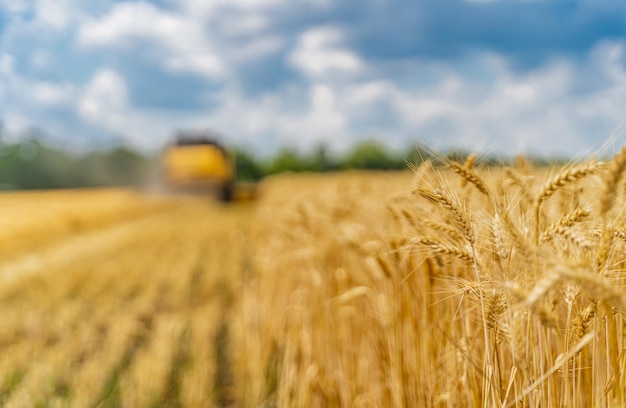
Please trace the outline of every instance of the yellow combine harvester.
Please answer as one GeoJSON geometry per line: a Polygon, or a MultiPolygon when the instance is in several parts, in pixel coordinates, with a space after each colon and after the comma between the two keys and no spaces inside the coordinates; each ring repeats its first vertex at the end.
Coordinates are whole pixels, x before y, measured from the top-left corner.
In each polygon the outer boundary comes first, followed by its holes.
{"type": "Polygon", "coordinates": [[[223,201],[229,201],[233,199],[236,177],[234,156],[230,153],[207,133],[191,133],[187,132],[179,134],[174,143],[168,146],[163,153],[163,163],[166,183],[171,190],[178,192],[200,194],[209,194],[223,201]]]}

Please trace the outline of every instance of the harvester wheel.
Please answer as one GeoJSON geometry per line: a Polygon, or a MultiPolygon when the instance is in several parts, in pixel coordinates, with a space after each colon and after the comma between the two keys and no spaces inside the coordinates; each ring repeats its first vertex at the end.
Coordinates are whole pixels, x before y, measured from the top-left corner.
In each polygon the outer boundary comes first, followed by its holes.
{"type": "Polygon", "coordinates": [[[221,201],[225,202],[229,202],[233,200],[234,187],[232,183],[227,183],[222,186],[221,191],[221,198],[220,196],[221,201]]]}

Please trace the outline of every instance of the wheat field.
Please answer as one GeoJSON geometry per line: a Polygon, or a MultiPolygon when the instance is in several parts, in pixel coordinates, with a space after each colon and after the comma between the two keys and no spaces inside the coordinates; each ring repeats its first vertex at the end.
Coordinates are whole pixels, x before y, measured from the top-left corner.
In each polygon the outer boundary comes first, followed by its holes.
{"type": "Polygon", "coordinates": [[[554,168],[535,168],[521,158],[511,167],[482,167],[474,155],[463,163],[421,164],[405,172],[277,176],[263,181],[257,203],[220,205],[203,198],[154,197],[123,190],[1,194],[0,254],[0,405],[14,407],[547,407],[626,407],[626,337],[625,313],[626,187],[623,178],[626,149],[610,159],[585,161],[554,168]]]}

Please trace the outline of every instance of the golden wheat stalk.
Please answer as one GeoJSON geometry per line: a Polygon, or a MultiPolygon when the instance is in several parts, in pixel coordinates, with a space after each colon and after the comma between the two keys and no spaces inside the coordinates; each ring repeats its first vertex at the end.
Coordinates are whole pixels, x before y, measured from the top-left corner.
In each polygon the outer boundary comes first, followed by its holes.
{"type": "Polygon", "coordinates": [[[417,190],[424,198],[439,204],[448,211],[453,218],[457,226],[462,234],[470,244],[474,244],[475,240],[474,230],[467,216],[460,210],[459,205],[456,200],[439,191],[437,188],[432,191],[424,190],[417,190]]]}
{"type": "Polygon", "coordinates": [[[535,207],[535,244],[538,245],[540,237],[539,232],[539,220],[541,204],[555,193],[558,189],[583,178],[596,173],[603,163],[599,162],[589,162],[563,170],[547,182],[543,187],[538,195],[535,207]]]}
{"type": "Polygon", "coordinates": [[[595,308],[590,305],[583,309],[579,312],[574,320],[571,343],[574,344],[578,343],[588,332],[592,321],[595,316],[595,308]]]}
{"type": "Polygon", "coordinates": [[[423,246],[427,248],[434,253],[441,254],[450,255],[465,261],[473,265],[474,260],[473,256],[467,252],[463,250],[446,244],[431,238],[425,237],[417,238],[411,241],[413,244],[417,244],[423,246]]]}
{"type": "Polygon", "coordinates": [[[436,231],[441,232],[447,235],[456,240],[460,240],[464,239],[464,235],[456,228],[446,223],[437,222],[430,219],[424,216],[422,217],[417,217],[404,208],[401,212],[403,216],[415,230],[422,231],[423,227],[426,226],[436,231]]]}
{"type": "Polygon", "coordinates": [[[575,246],[579,248],[587,251],[591,251],[594,247],[594,243],[585,236],[578,231],[571,228],[560,228],[555,232],[559,234],[575,246]]]}
{"type": "Polygon", "coordinates": [[[624,146],[620,152],[613,157],[610,168],[610,172],[605,181],[605,191],[601,198],[600,213],[604,217],[611,208],[615,199],[617,189],[616,188],[622,176],[622,174],[626,166],[626,146],[624,146]]]}
{"type": "MultiPolygon", "coordinates": [[[[471,153],[466,159],[463,164],[463,165],[466,169],[471,170],[474,168],[477,158],[478,157],[476,153],[471,153]]],[[[464,177],[461,181],[461,187],[465,187],[467,184],[468,180],[464,177]]]]}
{"type": "Polygon", "coordinates": [[[562,217],[555,223],[548,227],[541,236],[541,242],[546,242],[552,239],[553,236],[559,234],[563,234],[567,228],[571,227],[576,224],[588,218],[591,213],[590,209],[577,209],[573,212],[567,214],[562,217]]]}
{"type": "Polygon", "coordinates": [[[615,236],[611,227],[605,223],[601,232],[600,241],[597,247],[595,263],[596,271],[601,274],[605,273],[610,250],[615,236]]]}
{"type": "Polygon", "coordinates": [[[569,168],[562,171],[547,182],[543,187],[537,199],[537,206],[540,206],[542,202],[543,202],[553,195],[558,189],[565,186],[570,183],[574,182],[595,173],[604,164],[601,162],[593,162],[593,161],[569,168]]]}
{"type": "Polygon", "coordinates": [[[503,208],[500,208],[497,213],[497,214],[502,221],[506,231],[510,234],[514,246],[517,251],[527,260],[534,256],[534,250],[530,246],[527,241],[524,234],[522,234],[516,224],[511,219],[509,214],[507,210],[503,208]]]}
{"type": "Polygon", "coordinates": [[[506,232],[502,221],[500,216],[497,212],[493,218],[492,225],[492,232],[494,249],[494,253],[500,261],[504,261],[508,256],[510,252],[506,245],[506,232]]]}
{"type": "Polygon", "coordinates": [[[451,162],[449,165],[451,169],[465,180],[469,182],[475,186],[479,191],[488,197],[491,196],[486,186],[480,177],[471,169],[464,166],[457,162],[451,162]]]}

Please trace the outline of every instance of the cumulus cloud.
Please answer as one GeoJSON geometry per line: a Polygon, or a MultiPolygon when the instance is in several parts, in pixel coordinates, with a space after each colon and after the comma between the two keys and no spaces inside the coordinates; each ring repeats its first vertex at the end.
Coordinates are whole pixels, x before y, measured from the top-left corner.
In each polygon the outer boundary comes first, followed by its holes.
{"type": "Polygon", "coordinates": [[[75,93],[75,90],[73,86],[66,84],[59,84],[57,83],[40,81],[40,82],[31,83],[29,87],[30,89],[31,100],[38,105],[56,107],[66,105],[71,101],[75,93]]]}
{"type": "Polygon", "coordinates": [[[11,110],[13,107],[35,109],[42,109],[60,107],[70,103],[75,93],[75,89],[71,84],[51,81],[37,80],[30,80],[19,74],[15,69],[13,56],[6,53],[0,56],[0,82],[6,85],[2,88],[3,94],[3,104],[6,105],[6,110],[11,110]]]}
{"type": "Polygon", "coordinates": [[[280,112],[276,112],[276,129],[282,137],[283,141],[293,145],[299,145],[299,147],[310,148],[321,143],[329,144],[338,139],[343,141],[350,137],[347,118],[338,105],[336,91],[325,85],[318,84],[311,87],[308,96],[308,105],[300,112],[282,120],[280,112]]]}
{"type": "Polygon", "coordinates": [[[285,0],[214,0],[210,1],[200,0],[169,0],[169,3],[181,10],[183,10],[189,14],[204,17],[204,18],[214,16],[224,9],[234,9],[246,12],[264,10],[271,10],[289,3],[285,0]]]}
{"type": "Polygon", "coordinates": [[[0,111],[3,130],[8,133],[3,133],[4,138],[12,139],[34,127],[44,126],[50,132],[59,135],[68,135],[70,128],[63,113],[70,110],[77,95],[77,88],[69,82],[34,79],[24,76],[17,68],[15,57],[9,53],[1,53],[0,58],[0,111]]]}
{"type": "MultiPolygon", "coordinates": [[[[216,111],[214,117],[225,129],[263,139],[269,134],[278,135],[275,139],[308,148],[323,141],[336,148],[344,148],[360,136],[375,136],[398,147],[419,141],[440,149],[455,147],[501,154],[520,152],[551,154],[576,154],[598,149],[622,123],[626,99],[626,82],[621,80],[625,65],[612,57],[620,48],[620,44],[600,45],[589,54],[583,64],[566,59],[556,59],[544,66],[528,72],[518,72],[501,56],[485,53],[471,57],[483,60],[484,66],[491,67],[478,84],[475,77],[451,70],[430,81],[428,86],[418,85],[406,86],[389,79],[371,79],[326,85],[322,79],[310,86],[308,94],[291,97],[287,88],[273,98],[233,103],[227,111],[216,111]],[[589,76],[602,77],[594,92],[581,92],[579,86],[589,76]],[[238,119],[254,125],[246,128],[235,123],[238,119]],[[303,101],[294,105],[293,99],[303,101]]],[[[414,73],[420,76],[420,67],[416,64],[414,73]]]]}
{"type": "Polygon", "coordinates": [[[102,68],[93,75],[78,97],[74,108],[81,120],[88,127],[95,127],[106,133],[123,139],[123,141],[134,147],[149,151],[156,149],[163,145],[181,122],[188,122],[193,119],[193,115],[186,115],[170,111],[146,110],[134,107],[130,101],[127,82],[118,72],[109,68],[102,68]]]}
{"type": "Polygon", "coordinates": [[[220,33],[224,35],[233,37],[240,36],[253,35],[268,28],[269,20],[266,16],[260,13],[251,12],[246,14],[237,13],[220,16],[215,23],[217,26],[220,33]]]}
{"type": "Polygon", "coordinates": [[[116,129],[119,125],[120,118],[128,108],[128,94],[125,82],[121,76],[113,70],[107,69],[103,69],[96,73],[86,87],[82,97],[78,105],[78,110],[83,118],[96,124],[116,129]]]}
{"type": "Polygon", "coordinates": [[[343,35],[341,31],[338,27],[325,26],[310,29],[306,31],[300,36],[297,47],[289,56],[289,62],[298,70],[308,76],[313,77],[319,77],[334,73],[355,74],[362,70],[364,65],[360,58],[352,51],[343,45],[343,35]]]}
{"type": "Polygon", "coordinates": [[[69,23],[72,17],[72,10],[76,10],[72,5],[72,0],[40,0],[36,2],[34,7],[37,20],[45,24],[53,27],[59,29],[65,28],[69,23]]]}
{"type": "MultiPolygon", "coordinates": [[[[491,80],[476,88],[473,78],[452,74],[443,75],[432,82],[429,87],[406,87],[387,79],[371,79],[329,85],[322,80],[314,82],[306,89],[282,88],[273,93],[250,97],[235,87],[225,89],[218,98],[219,104],[214,108],[178,116],[170,112],[143,110],[134,107],[129,97],[127,84],[120,74],[110,69],[102,69],[93,76],[78,99],[77,110],[86,123],[126,136],[133,145],[148,148],[167,139],[168,135],[183,124],[194,127],[213,127],[226,134],[230,143],[252,146],[259,152],[267,152],[280,145],[288,145],[307,150],[323,142],[334,149],[344,150],[362,135],[375,136],[399,148],[421,140],[436,148],[458,147],[499,153],[522,151],[575,154],[598,139],[605,139],[620,123],[626,103],[626,92],[619,78],[604,74],[604,85],[592,94],[576,94],[575,88],[580,78],[590,74],[589,67],[580,68],[571,61],[558,60],[543,68],[522,74],[506,68],[506,64],[495,69],[491,80]]],[[[617,65],[611,66],[610,51],[595,50],[593,64],[609,72],[619,70],[617,65]],[[598,53],[609,54],[605,63],[598,63],[598,53]]],[[[46,86],[31,89],[31,98],[46,100],[46,86]]],[[[0,66],[10,68],[10,58],[4,58],[0,66]]],[[[483,55],[488,61],[493,55],[483,55]]],[[[603,71],[597,67],[596,75],[603,71]]]]}
{"type": "Polygon", "coordinates": [[[109,14],[100,19],[91,19],[81,24],[77,39],[80,46],[87,48],[106,48],[111,49],[131,47],[135,52],[146,48],[159,51],[154,62],[163,64],[167,68],[173,71],[191,73],[211,78],[220,77],[225,74],[225,66],[219,55],[214,50],[201,24],[196,21],[185,16],[164,11],[149,3],[141,2],[118,3],[112,9],[109,14]]]}

